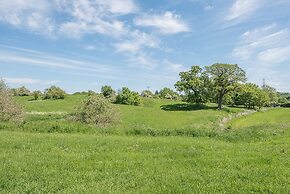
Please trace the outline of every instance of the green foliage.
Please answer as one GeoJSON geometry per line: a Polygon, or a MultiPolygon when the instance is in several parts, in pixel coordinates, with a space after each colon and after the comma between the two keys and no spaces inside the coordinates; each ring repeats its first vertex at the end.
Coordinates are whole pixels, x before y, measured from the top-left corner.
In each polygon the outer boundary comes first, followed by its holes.
{"type": "Polygon", "coordinates": [[[60,99],[64,99],[66,94],[65,91],[60,88],[55,86],[51,86],[50,88],[45,89],[43,99],[54,99],[52,100],[60,99]]]}
{"type": "Polygon", "coordinates": [[[141,92],[141,96],[147,98],[153,98],[154,96],[154,94],[149,90],[145,90],[141,92]]]}
{"type": "Polygon", "coordinates": [[[239,105],[244,105],[245,107],[252,108],[258,107],[259,109],[269,104],[270,100],[268,95],[264,90],[260,89],[257,85],[249,83],[245,84],[241,84],[239,87],[239,91],[236,97],[236,103],[239,105]]]}
{"type": "Polygon", "coordinates": [[[17,123],[22,123],[24,119],[25,115],[25,113],[22,107],[14,101],[12,92],[11,91],[6,85],[4,81],[1,78],[0,81],[0,121],[11,121],[17,123]]]}
{"type": "Polygon", "coordinates": [[[217,63],[212,65],[205,68],[209,78],[211,79],[213,87],[213,91],[215,91],[218,101],[218,109],[221,109],[224,100],[224,96],[230,92],[235,90],[238,83],[245,82],[246,78],[245,71],[241,69],[238,65],[228,64],[221,64],[217,63]]]}
{"type": "Polygon", "coordinates": [[[137,106],[142,104],[142,101],[138,93],[133,91],[132,91],[126,87],[123,87],[121,92],[117,95],[116,99],[116,103],[118,104],[133,105],[137,106]]]}
{"type": "Polygon", "coordinates": [[[111,86],[105,85],[106,86],[102,86],[101,91],[101,92],[105,98],[111,98],[115,97],[116,93],[115,90],[113,90],[111,86]]]}
{"type": "Polygon", "coordinates": [[[97,95],[93,95],[86,99],[81,102],[81,103],[76,109],[72,116],[73,120],[81,122],[90,124],[94,124],[100,127],[105,127],[110,125],[118,121],[118,112],[107,99],[102,96],[97,95]]]}
{"type": "Polygon", "coordinates": [[[34,99],[34,100],[38,100],[40,96],[41,97],[42,96],[42,92],[37,90],[38,91],[34,91],[32,94],[32,95],[34,99]]]}
{"type": "Polygon", "coordinates": [[[211,97],[211,82],[209,78],[202,70],[203,69],[198,66],[192,66],[190,71],[182,72],[178,75],[180,76],[180,81],[178,81],[175,85],[176,89],[181,92],[184,92],[186,99],[187,102],[202,103],[210,102],[209,101],[211,97]]]}
{"type": "Polygon", "coordinates": [[[22,86],[22,87],[14,89],[12,89],[13,95],[16,96],[30,96],[31,95],[31,91],[24,86],[22,86]]]}
{"type": "Polygon", "coordinates": [[[162,89],[159,91],[159,97],[163,99],[169,99],[178,100],[179,96],[178,94],[171,89],[166,87],[162,89]]]}
{"type": "Polygon", "coordinates": [[[278,99],[279,101],[278,95],[276,89],[272,87],[267,85],[263,85],[262,88],[268,95],[270,99],[269,106],[277,106],[278,104],[278,99]]]}

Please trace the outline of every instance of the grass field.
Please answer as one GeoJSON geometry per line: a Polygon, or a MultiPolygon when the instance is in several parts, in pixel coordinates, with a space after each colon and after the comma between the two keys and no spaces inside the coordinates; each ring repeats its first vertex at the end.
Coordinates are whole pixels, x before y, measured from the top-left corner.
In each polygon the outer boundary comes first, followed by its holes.
{"type": "Polygon", "coordinates": [[[144,105],[139,107],[116,105],[121,112],[122,122],[110,128],[100,129],[93,126],[65,121],[66,114],[72,111],[76,104],[86,96],[69,96],[65,100],[49,101],[29,101],[29,98],[23,97],[16,99],[26,107],[27,112],[34,112],[26,118],[26,123],[20,126],[9,123],[0,123],[0,189],[0,193],[44,193],[48,192],[73,193],[201,193],[290,193],[290,175],[290,109],[279,108],[240,117],[229,121],[224,129],[219,128],[219,124],[222,118],[236,114],[244,110],[240,108],[228,108],[223,111],[216,111],[213,104],[203,107],[164,100],[154,100],[144,99],[144,105]],[[48,114],[38,114],[44,112],[48,114]]]}

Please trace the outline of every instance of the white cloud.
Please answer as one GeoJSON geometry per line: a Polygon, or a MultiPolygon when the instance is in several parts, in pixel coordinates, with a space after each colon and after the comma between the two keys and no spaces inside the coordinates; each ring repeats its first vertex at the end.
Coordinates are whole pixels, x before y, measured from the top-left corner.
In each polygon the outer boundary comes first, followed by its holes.
{"type": "Polygon", "coordinates": [[[232,6],[231,7],[228,13],[224,19],[228,21],[235,20],[240,20],[244,19],[248,17],[258,9],[262,6],[263,6],[266,1],[264,0],[236,0],[232,6]]]}
{"type": "Polygon", "coordinates": [[[206,11],[210,11],[214,9],[214,6],[210,5],[208,5],[204,7],[205,12],[206,11]]]}
{"type": "Polygon", "coordinates": [[[52,20],[49,16],[51,12],[52,8],[48,1],[44,0],[25,0],[27,1],[19,0],[12,0],[14,1],[6,0],[2,0],[0,3],[0,22],[8,23],[9,24],[20,28],[22,27],[37,32],[41,32],[47,34],[52,33],[55,27],[52,20]]]}
{"type": "Polygon", "coordinates": [[[155,37],[152,36],[146,33],[136,30],[136,31],[131,32],[128,36],[127,40],[124,40],[115,44],[114,45],[118,52],[128,52],[135,53],[139,51],[145,47],[153,48],[157,48],[159,45],[159,44],[155,37]]]}
{"type": "Polygon", "coordinates": [[[8,77],[4,77],[2,78],[6,81],[5,82],[12,84],[37,84],[42,82],[39,80],[34,79],[30,78],[14,78],[8,77]]]}
{"type": "Polygon", "coordinates": [[[165,34],[174,34],[182,32],[187,32],[190,30],[188,25],[182,20],[181,19],[180,15],[175,14],[171,12],[167,11],[162,15],[157,15],[147,14],[141,17],[135,19],[135,23],[137,26],[152,27],[158,30],[160,33],[165,34]]]}
{"type": "Polygon", "coordinates": [[[78,60],[69,58],[60,57],[41,52],[25,49],[10,48],[12,49],[8,51],[6,50],[4,51],[0,49],[0,64],[14,64],[36,66],[41,67],[58,69],[75,71],[79,73],[84,73],[95,74],[97,73],[107,75],[118,72],[117,68],[111,68],[106,65],[98,64],[94,62],[78,60]]]}
{"type": "Polygon", "coordinates": [[[233,50],[233,56],[242,60],[255,60],[261,62],[265,65],[269,64],[282,62],[286,61],[290,59],[289,55],[290,41],[290,30],[286,28],[284,29],[280,29],[275,25],[270,25],[259,28],[246,32],[241,36],[241,40],[237,46],[233,50]]]}

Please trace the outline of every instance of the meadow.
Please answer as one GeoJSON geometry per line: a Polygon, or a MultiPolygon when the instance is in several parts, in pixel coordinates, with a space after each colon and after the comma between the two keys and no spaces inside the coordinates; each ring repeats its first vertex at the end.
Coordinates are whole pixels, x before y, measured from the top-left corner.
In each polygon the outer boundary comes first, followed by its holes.
{"type": "Polygon", "coordinates": [[[275,108],[238,117],[233,117],[246,110],[242,108],[227,107],[221,111],[216,110],[216,104],[200,105],[190,104],[168,100],[152,99],[143,99],[144,103],[140,106],[115,105],[120,111],[121,122],[106,128],[99,128],[94,126],[68,121],[67,118],[77,104],[87,96],[81,95],[69,95],[63,100],[32,101],[30,97],[17,97],[16,100],[24,106],[28,114],[24,124],[19,125],[8,123],[0,123],[0,193],[45,193],[49,192],[72,193],[201,193],[290,193],[290,150],[290,109],[282,108],[275,108]],[[221,128],[221,123],[224,118],[232,118],[225,122],[221,128]]]}

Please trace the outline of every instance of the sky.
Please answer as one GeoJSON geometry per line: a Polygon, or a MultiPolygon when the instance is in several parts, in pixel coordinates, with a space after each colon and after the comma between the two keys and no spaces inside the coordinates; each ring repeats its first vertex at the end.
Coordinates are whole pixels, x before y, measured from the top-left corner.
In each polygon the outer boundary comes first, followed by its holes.
{"type": "Polygon", "coordinates": [[[137,91],[141,91],[148,88],[153,91],[166,87],[174,88],[174,84],[178,79],[179,72],[189,70],[192,65],[208,66],[217,63],[226,63],[237,64],[246,71],[249,82],[261,85],[264,79],[270,85],[282,92],[290,92],[290,0],[137,0],[0,0],[0,75],[10,87],[16,87],[25,86],[32,90],[43,90],[52,85],[58,85],[69,93],[90,90],[99,91],[102,85],[110,85],[116,90],[125,86],[137,91]]]}

